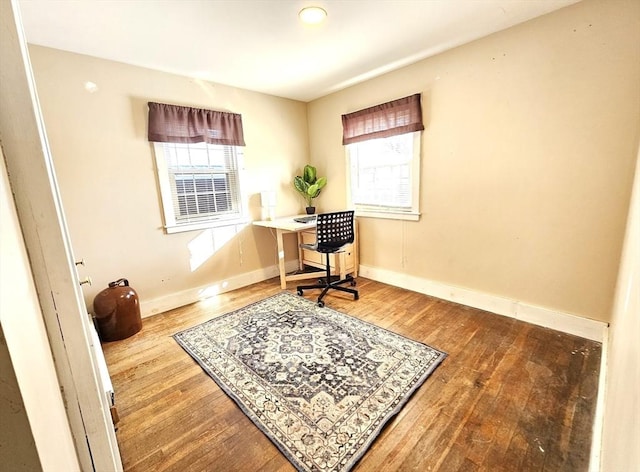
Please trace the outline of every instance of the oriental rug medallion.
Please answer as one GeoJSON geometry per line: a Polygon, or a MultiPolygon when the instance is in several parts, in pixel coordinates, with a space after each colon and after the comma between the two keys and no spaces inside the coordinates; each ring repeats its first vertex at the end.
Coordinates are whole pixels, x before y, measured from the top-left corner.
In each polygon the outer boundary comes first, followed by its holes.
{"type": "Polygon", "coordinates": [[[175,334],[175,339],[273,442],[299,471],[348,471],[363,455],[389,419],[399,412],[411,395],[426,379],[446,356],[443,352],[326,307],[321,308],[311,301],[286,291],[175,334]]]}

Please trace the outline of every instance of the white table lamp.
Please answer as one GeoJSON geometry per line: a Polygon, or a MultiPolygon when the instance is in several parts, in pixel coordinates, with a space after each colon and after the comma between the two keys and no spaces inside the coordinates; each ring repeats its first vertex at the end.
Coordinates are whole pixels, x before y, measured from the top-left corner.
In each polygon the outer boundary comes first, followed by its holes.
{"type": "Polygon", "coordinates": [[[266,190],[261,192],[261,198],[262,216],[264,220],[272,220],[275,218],[276,198],[276,192],[272,190],[266,190]]]}

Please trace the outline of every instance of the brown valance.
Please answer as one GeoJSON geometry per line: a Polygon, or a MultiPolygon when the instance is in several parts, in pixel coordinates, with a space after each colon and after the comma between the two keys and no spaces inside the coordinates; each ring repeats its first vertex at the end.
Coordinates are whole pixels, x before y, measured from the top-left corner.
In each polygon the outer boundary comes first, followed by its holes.
{"type": "Polygon", "coordinates": [[[148,140],[154,142],[187,143],[193,143],[204,142],[214,144],[241,146],[245,145],[243,134],[242,119],[239,114],[151,102],[149,102],[149,117],[148,140]]]}
{"type": "Polygon", "coordinates": [[[343,131],[343,145],[367,140],[392,136],[417,131],[424,130],[420,100],[421,94],[417,94],[346,114],[342,115],[343,131]]]}

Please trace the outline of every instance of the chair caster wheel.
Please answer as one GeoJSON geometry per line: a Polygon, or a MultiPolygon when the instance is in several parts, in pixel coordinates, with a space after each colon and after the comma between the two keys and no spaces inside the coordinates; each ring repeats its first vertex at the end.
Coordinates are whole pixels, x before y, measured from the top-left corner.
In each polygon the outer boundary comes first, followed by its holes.
{"type": "Polygon", "coordinates": [[[321,308],[325,306],[325,303],[322,301],[318,301],[317,304],[317,306],[321,308]]]}
{"type": "Polygon", "coordinates": [[[297,295],[300,296],[304,295],[303,294],[303,291],[299,289],[297,291],[297,295]]]}
{"type": "Polygon", "coordinates": [[[352,286],[356,286],[356,284],[357,284],[355,279],[354,279],[350,281],[350,285],[352,286]]]}
{"type": "Polygon", "coordinates": [[[358,300],[359,299],[359,295],[357,294],[354,295],[354,300],[358,300]]]}

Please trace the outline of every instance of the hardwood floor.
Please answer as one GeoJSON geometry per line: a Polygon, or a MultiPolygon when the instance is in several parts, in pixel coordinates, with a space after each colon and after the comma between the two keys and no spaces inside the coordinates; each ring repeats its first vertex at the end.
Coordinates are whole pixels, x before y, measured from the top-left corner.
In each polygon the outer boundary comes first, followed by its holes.
{"type": "MultiPolygon", "coordinates": [[[[596,401],[601,347],[598,343],[376,282],[359,277],[360,300],[353,301],[351,295],[332,292],[326,299],[327,306],[446,351],[449,355],[414,395],[397,416],[389,422],[353,471],[588,471],[592,425],[596,401]]],[[[117,437],[126,472],[155,471],[294,471],[290,463],[216,384],[171,337],[176,332],[279,292],[279,279],[273,279],[143,320],[143,330],[129,339],[103,344],[114,387],[119,415],[117,437]]]]}

